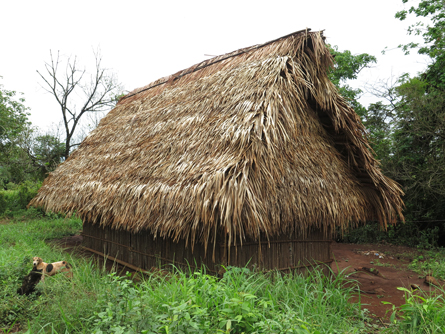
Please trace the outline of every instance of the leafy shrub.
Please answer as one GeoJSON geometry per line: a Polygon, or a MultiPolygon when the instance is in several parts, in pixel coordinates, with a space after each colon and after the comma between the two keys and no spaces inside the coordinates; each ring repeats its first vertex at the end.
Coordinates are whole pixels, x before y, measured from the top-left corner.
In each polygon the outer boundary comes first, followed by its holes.
{"type": "Polygon", "coordinates": [[[445,279],[445,249],[438,249],[434,251],[429,251],[424,256],[422,255],[416,258],[410,263],[408,267],[412,270],[422,275],[429,274],[441,279],[445,279]]]}
{"type": "Polygon", "coordinates": [[[4,192],[7,203],[7,208],[12,211],[16,211],[26,209],[26,207],[31,200],[36,195],[38,190],[40,187],[40,183],[35,183],[27,181],[18,186],[16,190],[9,190],[4,192]]]}
{"type": "Polygon", "coordinates": [[[41,185],[40,183],[35,183],[28,181],[25,182],[19,185],[18,190],[18,204],[20,209],[26,208],[26,207],[32,199],[36,196],[39,189],[41,185]]]}
{"type": "Polygon", "coordinates": [[[338,235],[337,240],[340,242],[356,243],[360,244],[369,243],[376,243],[385,242],[393,244],[419,248],[424,249],[431,249],[437,247],[439,244],[439,226],[427,226],[421,229],[418,223],[411,221],[388,226],[387,231],[381,229],[379,222],[368,222],[364,225],[350,229],[343,235],[339,232],[336,234],[338,235]]]}
{"type": "Polygon", "coordinates": [[[44,214],[43,210],[39,209],[32,209],[32,207],[30,212],[25,211],[28,204],[31,200],[37,193],[41,185],[40,183],[34,183],[30,181],[27,181],[17,186],[15,190],[6,190],[0,191],[0,216],[4,216],[10,218],[12,218],[19,215],[25,218],[41,218],[44,214]]]}
{"type": "Polygon", "coordinates": [[[31,207],[29,209],[25,210],[23,214],[23,218],[28,219],[38,219],[44,217],[45,215],[42,209],[41,208],[37,208],[31,207]]]}
{"type": "Polygon", "coordinates": [[[2,191],[0,191],[0,216],[3,215],[8,208],[7,203],[6,197],[4,192],[2,191]]]}
{"type": "Polygon", "coordinates": [[[6,184],[6,189],[9,190],[16,190],[18,187],[18,185],[12,182],[10,182],[6,184]]]}
{"type": "Polygon", "coordinates": [[[98,297],[94,316],[89,319],[92,333],[238,333],[332,333],[335,328],[340,332],[347,332],[352,326],[348,324],[349,319],[357,327],[357,319],[360,315],[358,305],[349,304],[351,289],[345,288],[342,274],[332,281],[319,272],[313,272],[307,277],[272,273],[268,275],[252,272],[246,268],[229,267],[221,280],[202,271],[187,274],[178,271],[167,279],[153,275],[140,284],[136,284],[127,277],[120,277],[112,273],[103,279],[103,285],[107,287],[98,297]]]}
{"type": "Polygon", "coordinates": [[[338,240],[342,242],[362,244],[365,243],[377,243],[389,238],[385,231],[381,229],[380,224],[376,222],[369,222],[364,225],[354,228],[350,228],[343,236],[339,235],[338,240]]]}
{"type": "MultiPolygon", "coordinates": [[[[441,290],[437,295],[430,295],[420,290],[413,291],[400,287],[397,289],[405,292],[405,303],[398,308],[396,308],[393,304],[392,313],[390,320],[393,325],[392,327],[388,328],[388,332],[393,333],[444,333],[445,325],[445,302],[444,295],[445,291],[441,290]]],[[[392,304],[388,302],[382,302],[385,304],[392,304]]]]}

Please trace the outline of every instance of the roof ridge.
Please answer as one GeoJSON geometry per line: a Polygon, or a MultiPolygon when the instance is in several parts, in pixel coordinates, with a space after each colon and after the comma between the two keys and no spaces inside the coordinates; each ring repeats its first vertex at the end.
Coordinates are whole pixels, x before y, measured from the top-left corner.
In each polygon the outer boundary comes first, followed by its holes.
{"type": "Polygon", "coordinates": [[[209,66],[210,66],[227,59],[238,56],[244,53],[264,47],[270,44],[280,40],[286,38],[303,33],[303,32],[307,33],[311,31],[311,28],[306,28],[301,30],[288,34],[267,42],[261,44],[257,44],[252,46],[243,48],[227,53],[219,55],[209,59],[204,60],[181,71],[176,72],[176,73],[166,77],[164,77],[153,82],[147,87],[142,87],[141,89],[131,92],[120,99],[122,101],[143,92],[177,79],[209,66]],[[160,82],[156,81],[163,80],[160,82]]]}

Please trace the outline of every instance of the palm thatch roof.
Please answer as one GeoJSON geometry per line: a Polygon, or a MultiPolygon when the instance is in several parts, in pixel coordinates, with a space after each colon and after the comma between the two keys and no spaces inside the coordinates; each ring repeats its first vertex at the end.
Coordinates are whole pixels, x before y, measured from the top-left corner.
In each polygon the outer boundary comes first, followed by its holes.
{"type": "Polygon", "coordinates": [[[321,33],[303,30],[267,43],[239,50],[204,61],[176,74],[156,81],[125,96],[71,156],[48,177],[31,204],[51,211],[75,214],[90,222],[135,232],[147,229],[158,236],[204,243],[214,240],[219,232],[226,235],[230,244],[240,243],[245,237],[254,238],[293,233],[305,233],[311,227],[327,230],[369,220],[379,220],[383,226],[396,221],[397,215],[402,216],[402,191],[396,183],[383,175],[366,139],[366,131],[358,116],[328,78],[327,74],[334,61],[321,33]]]}

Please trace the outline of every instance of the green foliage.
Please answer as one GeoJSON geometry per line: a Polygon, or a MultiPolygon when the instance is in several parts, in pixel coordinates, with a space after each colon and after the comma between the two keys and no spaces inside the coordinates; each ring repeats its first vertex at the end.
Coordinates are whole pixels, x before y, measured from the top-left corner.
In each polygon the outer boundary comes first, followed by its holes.
{"type": "Polygon", "coordinates": [[[23,103],[25,102],[22,97],[16,98],[16,91],[11,91],[4,89],[2,85],[0,85],[0,187],[4,187],[12,178],[15,171],[9,168],[8,163],[13,152],[15,152],[16,144],[24,130],[28,128],[30,124],[28,120],[29,113],[27,112],[28,108],[25,107],[23,103]]]}
{"type": "MultiPolygon", "coordinates": [[[[408,14],[413,14],[417,17],[421,17],[425,18],[424,22],[420,21],[408,27],[408,33],[411,35],[417,35],[422,36],[424,44],[413,42],[398,46],[408,53],[412,49],[417,49],[419,54],[427,55],[432,60],[422,77],[426,81],[433,85],[438,90],[445,91],[445,31],[445,8],[442,0],[422,0],[417,3],[417,7],[412,6],[407,10],[403,10],[396,13],[395,17],[400,20],[405,20],[408,14]]],[[[403,3],[407,3],[409,0],[402,0],[403,3]]]]}
{"type": "Polygon", "coordinates": [[[358,227],[350,228],[347,232],[342,235],[340,231],[338,231],[338,241],[349,243],[365,244],[366,243],[378,243],[384,240],[390,242],[387,237],[387,233],[381,229],[379,222],[368,222],[367,224],[358,227]]]}
{"type": "Polygon", "coordinates": [[[404,186],[406,193],[406,200],[411,207],[406,207],[411,210],[410,215],[412,219],[442,219],[445,215],[445,154],[445,108],[445,98],[443,94],[433,88],[426,82],[417,78],[404,77],[397,89],[400,98],[396,111],[397,122],[394,128],[394,140],[399,144],[394,147],[393,156],[389,168],[393,176],[404,186]]]}
{"type": "Polygon", "coordinates": [[[60,141],[59,138],[49,134],[41,134],[34,130],[30,137],[24,146],[26,149],[28,159],[30,159],[34,175],[37,180],[43,180],[49,172],[53,171],[62,160],[63,160],[65,151],[65,144],[60,141]]]}
{"type": "Polygon", "coordinates": [[[436,278],[440,279],[445,280],[445,249],[444,248],[440,249],[437,249],[433,251],[428,251],[427,254],[420,256],[416,258],[410,263],[409,268],[410,269],[422,275],[430,274],[436,278]]]}
{"type": "MultiPolygon", "coordinates": [[[[415,47],[419,53],[430,57],[431,62],[423,73],[416,77],[402,75],[392,87],[374,88],[378,96],[388,102],[379,102],[371,105],[361,117],[368,130],[374,151],[381,162],[383,172],[401,185],[405,193],[404,200],[406,207],[403,214],[409,223],[388,230],[388,236],[393,230],[402,235],[397,237],[398,242],[404,240],[409,245],[416,245],[422,248],[438,247],[440,240],[445,240],[445,171],[445,53],[445,8],[442,0],[421,0],[407,10],[399,11],[395,17],[403,21],[410,14],[423,18],[424,22],[420,22],[409,27],[408,33],[422,37],[424,44],[414,43],[399,46],[407,53],[415,47]]],[[[406,4],[408,0],[401,0],[406,4]]],[[[389,236],[386,240],[393,238],[389,236]]]]}
{"type": "Polygon", "coordinates": [[[6,211],[8,209],[6,196],[5,196],[4,192],[0,191],[0,216],[2,216],[6,211]]]}
{"type": "Polygon", "coordinates": [[[2,85],[0,85],[0,154],[19,136],[23,129],[29,125],[28,119],[29,113],[26,111],[29,109],[24,106],[25,99],[21,98],[16,99],[16,91],[11,91],[4,89],[2,85]]]}
{"type": "Polygon", "coordinates": [[[202,271],[187,274],[179,271],[167,279],[151,276],[140,284],[136,284],[127,277],[120,277],[112,273],[103,279],[107,289],[98,298],[96,314],[90,319],[93,323],[92,332],[97,333],[119,332],[124,333],[328,333],[352,330],[352,321],[360,321],[360,313],[357,307],[347,302],[352,289],[344,287],[345,282],[342,274],[333,282],[316,271],[307,277],[297,276],[284,276],[276,272],[268,276],[252,272],[246,268],[226,268],[228,269],[221,280],[202,271]],[[338,315],[330,317],[329,313],[338,315]]]}
{"type": "Polygon", "coordinates": [[[368,108],[361,116],[361,119],[367,130],[368,137],[377,159],[384,160],[391,156],[394,143],[393,139],[390,134],[391,130],[392,113],[390,107],[380,102],[370,104],[368,108]]]}
{"type": "MultiPolygon", "coordinates": [[[[405,292],[405,303],[398,308],[393,305],[393,311],[390,317],[390,321],[393,325],[385,331],[389,333],[445,333],[445,306],[444,291],[440,289],[436,295],[430,295],[420,290],[412,291],[405,288],[399,287],[398,290],[405,292]]],[[[388,302],[382,302],[385,304],[392,304],[388,302]]]]}
{"type": "Polygon", "coordinates": [[[7,168],[10,176],[9,180],[16,183],[20,183],[29,180],[36,181],[43,181],[49,172],[53,171],[62,160],[64,152],[64,144],[55,136],[48,134],[41,134],[37,129],[29,128],[22,132],[15,145],[9,152],[7,161],[4,162],[5,167],[7,168]]]}
{"type": "MultiPolygon", "coordinates": [[[[445,225],[443,221],[445,214],[445,111],[445,96],[427,82],[419,78],[411,78],[405,75],[398,80],[396,86],[388,89],[382,96],[391,102],[387,105],[381,102],[370,106],[368,113],[364,120],[373,141],[373,147],[381,161],[384,173],[399,183],[405,192],[404,200],[406,207],[403,214],[410,223],[406,226],[411,228],[410,239],[416,240],[421,247],[437,246],[437,241],[445,236],[445,225]]],[[[401,232],[408,232],[406,227],[399,230],[401,232]]]]}
{"type": "Polygon", "coordinates": [[[60,163],[65,152],[64,144],[55,136],[48,134],[42,134],[35,128],[33,128],[28,120],[28,108],[24,107],[24,98],[16,98],[16,93],[5,89],[0,84],[0,187],[5,188],[7,184],[12,182],[17,184],[29,180],[33,181],[37,180],[42,181],[50,171],[51,171],[60,163]]]}
{"type": "Polygon", "coordinates": [[[129,275],[121,277],[113,273],[106,275],[104,271],[96,268],[91,261],[64,254],[43,240],[58,238],[77,232],[81,227],[81,220],[41,219],[22,222],[15,221],[2,226],[0,232],[0,281],[0,328],[9,329],[13,323],[20,324],[22,330],[34,333],[193,333],[357,333],[365,330],[365,318],[358,304],[349,303],[353,287],[347,287],[343,273],[330,279],[317,271],[306,276],[275,273],[263,274],[252,272],[245,268],[228,268],[222,279],[207,274],[204,270],[192,273],[174,271],[165,277],[155,273],[144,276],[139,284],[131,279],[129,275]],[[16,289],[20,286],[22,278],[30,271],[32,257],[37,255],[49,262],[65,259],[73,265],[74,277],[69,281],[63,274],[46,278],[44,283],[37,286],[38,293],[28,297],[16,295],[16,289]]]}
{"type": "Polygon", "coordinates": [[[28,181],[19,185],[17,193],[18,199],[17,203],[20,209],[21,208],[26,208],[26,207],[31,200],[31,199],[35,197],[41,185],[40,183],[33,183],[28,181]]]}
{"type": "Polygon", "coordinates": [[[369,68],[371,64],[376,63],[376,57],[365,53],[356,55],[354,55],[348,50],[340,52],[337,46],[330,47],[331,53],[335,59],[334,68],[330,70],[329,77],[330,79],[339,90],[340,94],[348,99],[349,102],[360,116],[365,113],[365,108],[357,101],[362,93],[362,89],[354,89],[347,84],[347,81],[357,79],[359,73],[365,68],[369,68]]]}
{"type": "MultiPolygon", "coordinates": [[[[59,261],[61,258],[66,259],[66,255],[62,255],[60,251],[51,247],[44,240],[58,238],[78,231],[81,226],[81,220],[69,220],[59,219],[57,220],[42,220],[22,222],[14,222],[1,226],[0,233],[0,275],[0,328],[8,328],[15,322],[26,322],[36,316],[42,308],[51,308],[53,303],[57,305],[57,300],[53,300],[53,295],[47,295],[53,292],[56,286],[66,289],[68,283],[62,276],[56,280],[49,280],[45,290],[42,286],[38,285],[38,291],[42,296],[33,295],[29,297],[17,295],[16,291],[21,285],[23,277],[28,274],[32,267],[32,256],[41,256],[49,262],[59,261]]],[[[72,300],[73,296],[66,296],[67,300],[72,300]]],[[[69,259],[70,263],[76,263],[69,259]]]]}
{"type": "Polygon", "coordinates": [[[368,243],[379,243],[383,242],[398,245],[403,245],[412,247],[416,247],[420,249],[437,249],[439,240],[439,228],[433,225],[423,224],[411,221],[406,221],[406,223],[399,223],[395,225],[388,226],[387,231],[383,230],[378,222],[368,222],[364,225],[358,227],[352,228],[343,235],[338,234],[338,240],[343,242],[363,244],[368,243]]]}
{"type": "Polygon", "coordinates": [[[16,215],[24,215],[30,217],[35,217],[42,216],[43,212],[40,210],[32,208],[26,212],[26,208],[31,199],[36,196],[37,192],[41,185],[41,183],[27,181],[15,187],[15,190],[0,190],[0,217],[2,214],[9,217],[16,215]]]}
{"type": "Polygon", "coordinates": [[[5,187],[7,191],[8,190],[16,190],[18,187],[18,185],[12,182],[8,182],[5,187]]]}

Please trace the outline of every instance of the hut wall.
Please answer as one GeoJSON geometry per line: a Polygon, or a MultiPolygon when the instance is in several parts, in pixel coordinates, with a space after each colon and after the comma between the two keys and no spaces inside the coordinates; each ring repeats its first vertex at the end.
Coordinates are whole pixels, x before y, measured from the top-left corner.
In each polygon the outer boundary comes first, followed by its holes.
{"type": "Polygon", "coordinates": [[[220,249],[215,247],[215,262],[212,261],[212,253],[210,250],[206,256],[204,246],[199,244],[195,245],[192,252],[190,245],[186,246],[185,240],[174,242],[170,239],[154,238],[153,234],[146,232],[142,232],[135,234],[125,231],[112,229],[109,227],[102,227],[84,221],[83,228],[83,246],[125,262],[142,269],[149,270],[154,267],[159,268],[172,264],[183,269],[200,267],[204,264],[210,272],[216,273],[219,267],[214,264],[220,264],[220,249]]]}
{"type": "Polygon", "coordinates": [[[172,239],[153,238],[153,234],[146,232],[142,232],[135,234],[125,231],[114,230],[109,227],[104,228],[84,221],[83,228],[83,246],[143,269],[149,270],[154,267],[159,268],[172,264],[182,269],[200,267],[204,264],[210,273],[218,273],[221,264],[225,266],[229,265],[242,267],[246,266],[263,270],[278,269],[282,271],[291,271],[304,272],[315,264],[319,264],[326,273],[329,271],[325,265],[329,266],[331,260],[331,241],[325,238],[321,231],[310,232],[305,238],[288,236],[275,238],[268,241],[264,237],[261,242],[251,240],[247,240],[241,245],[226,247],[221,237],[215,248],[215,254],[213,262],[213,244],[209,245],[207,255],[203,245],[195,244],[193,252],[189,244],[186,248],[184,239],[174,243],[172,239]]]}
{"type": "Polygon", "coordinates": [[[268,239],[264,235],[260,241],[248,240],[241,245],[235,247],[231,247],[228,253],[228,265],[256,267],[264,271],[275,269],[286,272],[287,271],[305,272],[310,268],[315,266],[319,267],[327,274],[332,261],[331,246],[332,241],[321,230],[312,230],[305,237],[301,236],[281,236],[268,239]]]}

